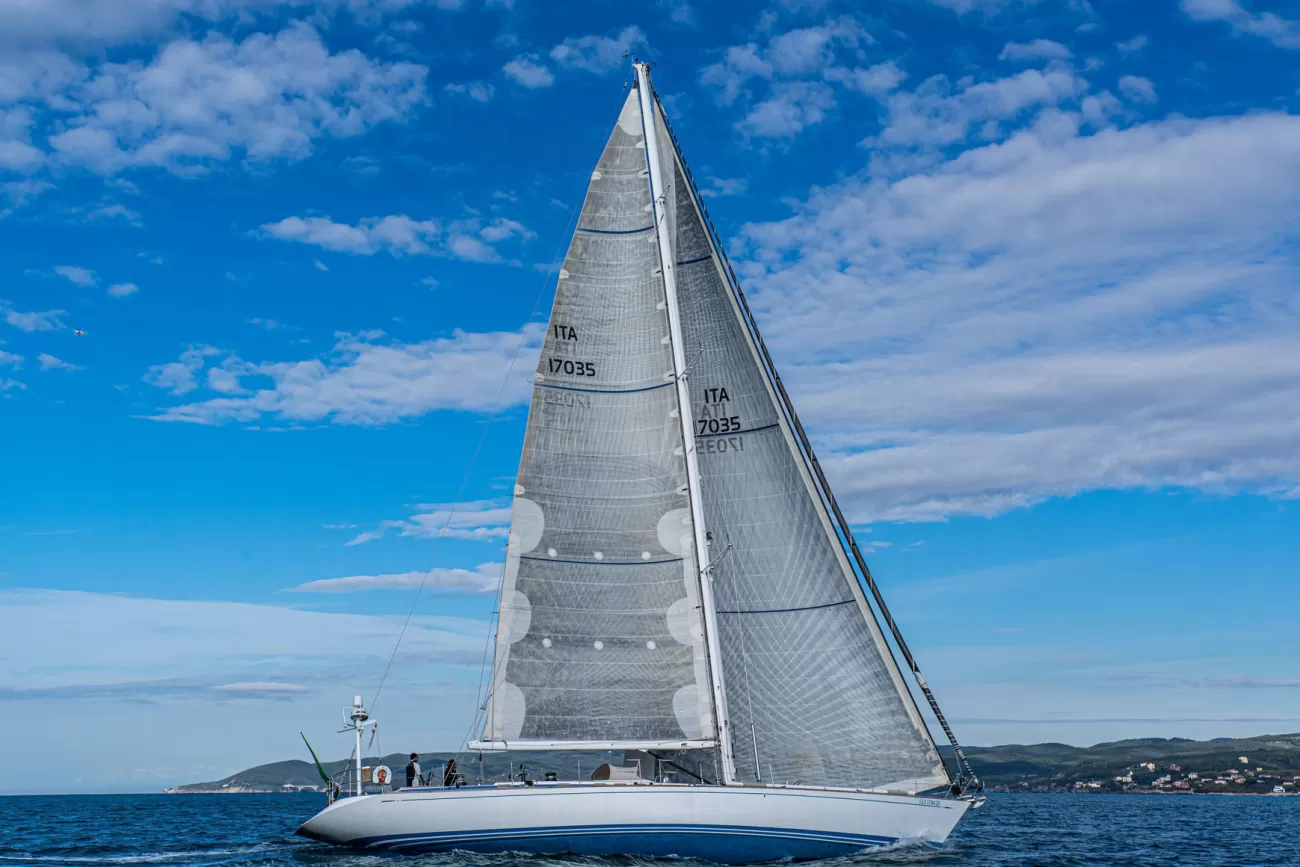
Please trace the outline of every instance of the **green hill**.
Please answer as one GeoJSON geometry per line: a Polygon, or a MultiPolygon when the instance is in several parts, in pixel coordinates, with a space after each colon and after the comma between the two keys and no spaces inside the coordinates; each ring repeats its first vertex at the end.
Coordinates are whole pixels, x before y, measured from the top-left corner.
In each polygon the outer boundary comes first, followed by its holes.
{"type": "MultiPolygon", "coordinates": [[[[1057,743],[965,748],[968,758],[989,789],[997,791],[1184,791],[1260,793],[1285,784],[1288,792],[1300,790],[1300,733],[1237,739],[1192,740],[1150,738],[1121,740],[1081,748],[1057,743]]],[[[524,763],[531,778],[541,779],[547,771],[555,771],[560,779],[586,778],[602,762],[621,763],[622,752],[553,752],[483,753],[482,777],[486,781],[505,780],[524,763]]],[[[166,791],[174,793],[215,792],[274,792],[321,788],[321,781],[311,761],[291,760],[257,766],[217,781],[182,785],[166,791]]],[[[447,759],[456,757],[468,781],[477,782],[481,768],[472,754],[421,753],[422,770],[440,772],[447,759]]],[[[403,783],[407,754],[390,754],[381,758],[365,757],[363,764],[372,766],[381,762],[392,769],[397,784],[403,783]]],[[[347,761],[324,762],[327,773],[342,771],[347,761]]],[[[944,758],[951,759],[951,750],[943,749],[944,758]]]]}
{"type": "Polygon", "coordinates": [[[1081,748],[1063,744],[1013,745],[965,748],[968,758],[988,787],[997,790],[1061,791],[1078,789],[1075,783],[1101,783],[1098,791],[1149,790],[1154,782],[1164,776],[1187,780],[1189,774],[1197,774],[1186,789],[1208,791],[1224,787],[1195,785],[1208,774],[1216,777],[1229,769],[1253,781],[1252,785],[1231,783],[1226,791],[1253,791],[1261,787],[1260,774],[1270,787],[1283,781],[1272,777],[1291,779],[1300,773],[1300,734],[1282,734],[1240,739],[1216,739],[1208,741],[1151,738],[1120,740],[1081,748]],[[1131,783],[1116,782],[1114,778],[1130,775],[1134,778],[1131,783]],[[1154,772],[1142,766],[1147,763],[1156,765],[1154,772]]]}

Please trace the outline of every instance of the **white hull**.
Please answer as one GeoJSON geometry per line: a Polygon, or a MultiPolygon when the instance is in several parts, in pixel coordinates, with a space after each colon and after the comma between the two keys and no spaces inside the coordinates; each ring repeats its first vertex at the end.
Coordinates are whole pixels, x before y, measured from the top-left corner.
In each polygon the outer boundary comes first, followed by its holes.
{"type": "Polygon", "coordinates": [[[680,856],[733,864],[832,857],[910,839],[937,845],[942,844],[971,803],[963,800],[788,787],[538,783],[533,786],[426,788],[340,799],[304,824],[297,833],[329,843],[410,852],[461,850],[484,852],[516,851],[545,854],[680,856]]]}

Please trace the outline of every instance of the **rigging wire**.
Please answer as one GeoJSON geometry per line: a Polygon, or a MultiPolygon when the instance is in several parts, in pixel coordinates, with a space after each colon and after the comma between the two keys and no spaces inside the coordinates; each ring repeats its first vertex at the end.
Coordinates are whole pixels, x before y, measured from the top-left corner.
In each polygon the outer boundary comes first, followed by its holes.
{"type": "MultiPolygon", "coordinates": [[[[519,358],[528,342],[527,327],[534,320],[545,294],[552,275],[557,272],[557,262],[565,241],[571,234],[571,229],[581,209],[581,200],[573,210],[548,268],[543,277],[522,333],[469,462],[455,498],[439,533],[429,568],[423,575],[371,702],[372,714],[385,684],[428,579],[434,570],[437,558],[450,525],[456,514],[492,424],[500,412],[503,397],[519,358]]],[[[491,637],[491,619],[489,625],[489,641],[491,637]]],[[[480,690],[482,682],[482,673],[480,673],[480,690]]]]}

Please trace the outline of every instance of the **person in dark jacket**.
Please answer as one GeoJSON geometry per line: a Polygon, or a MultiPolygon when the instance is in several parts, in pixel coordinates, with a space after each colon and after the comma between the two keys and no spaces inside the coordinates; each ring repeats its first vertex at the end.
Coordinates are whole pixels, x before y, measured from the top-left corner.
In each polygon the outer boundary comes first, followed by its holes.
{"type": "Polygon", "coordinates": [[[444,787],[453,787],[459,784],[459,774],[456,761],[453,757],[447,763],[444,775],[443,784],[444,787]]]}
{"type": "Polygon", "coordinates": [[[419,755],[413,752],[410,756],[410,760],[406,768],[406,787],[411,788],[418,782],[422,782],[420,779],[421,775],[421,771],[419,763],[419,755]]]}

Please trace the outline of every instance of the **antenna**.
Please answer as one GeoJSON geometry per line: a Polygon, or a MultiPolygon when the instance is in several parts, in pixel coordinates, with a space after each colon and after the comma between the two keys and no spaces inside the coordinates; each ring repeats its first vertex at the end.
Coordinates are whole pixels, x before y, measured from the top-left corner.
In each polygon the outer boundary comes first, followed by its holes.
{"type": "Polygon", "coordinates": [[[377,731],[377,721],[371,719],[369,711],[364,707],[361,695],[356,695],[352,705],[343,709],[344,717],[344,731],[351,729],[355,732],[355,746],[356,776],[355,793],[358,797],[363,794],[362,765],[362,749],[361,745],[362,733],[367,725],[375,725],[377,731]]]}

